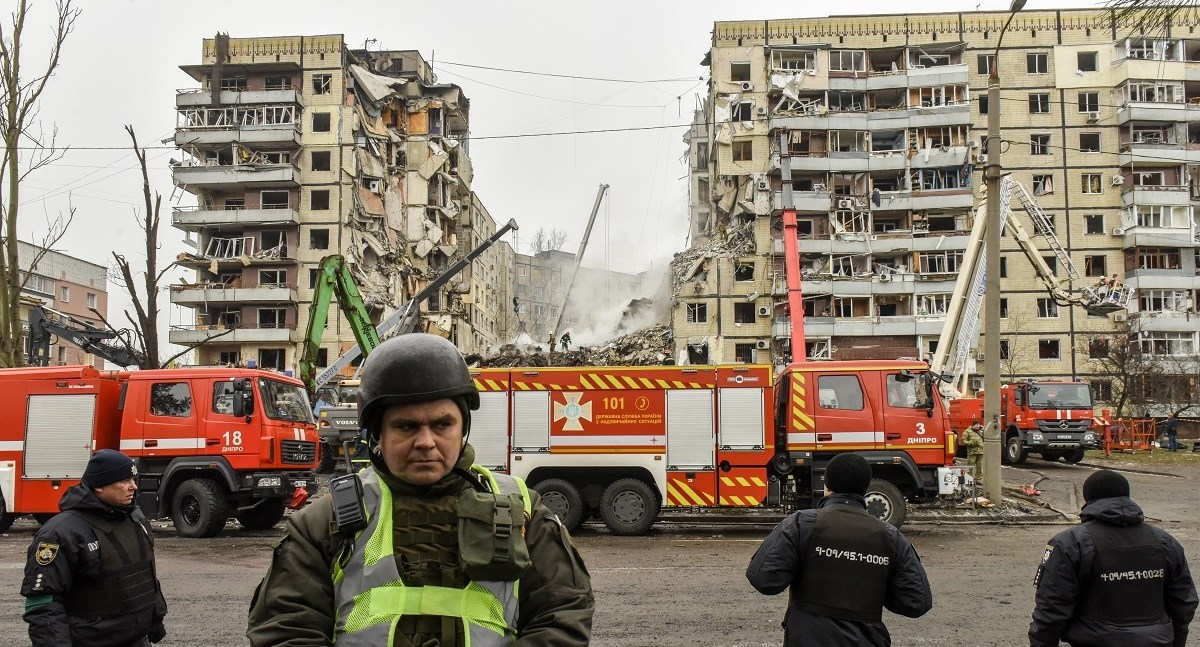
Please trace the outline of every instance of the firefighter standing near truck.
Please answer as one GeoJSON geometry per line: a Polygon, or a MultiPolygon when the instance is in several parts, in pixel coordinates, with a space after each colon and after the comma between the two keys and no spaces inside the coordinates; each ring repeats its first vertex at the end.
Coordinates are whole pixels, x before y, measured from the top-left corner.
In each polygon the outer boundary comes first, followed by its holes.
{"type": "Polygon", "coordinates": [[[472,411],[479,407],[479,395],[462,357],[452,343],[435,335],[416,333],[390,338],[375,349],[364,362],[359,393],[359,421],[370,433],[372,467],[348,479],[361,478],[361,496],[348,502],[338,497],[346,480],[331,485],[331,493],[290,517],[267,573],[250,603],[248,636],[253,646],[348,645],[460,646],[527,645],[584,646],[589,642],[594,603],[589,576],[563,525],[518,478],[493,473],[474,463],[475,451],[467,442],[472,411]],[[352,511],[361,500],[361,515],[352,511]]]}
{"type": "Polygon", "coordinates": [[[831,459],[825,473],[825,495],[818,508],[796,512],[779,524],[763,542],[752,559],[745,575],[756,590],[771,596],[790,588],[789,603],[784,621],[785,647],[808,645],[859,647],[866,645],[884,647],[891,644],[889,634],[882,620],[883,609],[915,619],[933,608],[929,581],[916,551],[900,531],[868,514],[864,498],[872,477],[871,465],[859,454],[843,453],[831,459]]]}
{"type": "Polygon", "coordinates": [[[140,647],[163,640],[166,632],[163,620],[167,610],[155,572],[152,535],[149,522],[133,502],[137,475],[134,461],[118,451],[102,448],[88,462],[80,484],[69,489],[60,500],[60,512],[37,531],[29,550],[21,592],[26,599],[24,617],[29,626],[29,636],[33,647],[87,646],[92,647],[140,647]]]}
{"type": "Polygon", "coordinates": [[[977,420],[964,431],[961,443],[967,450],[968,465],[971,469],[971,473],[976,482],[981,481],[983,473],[983,460],[984,450],[983,427],[977,420]]]}
{"type": "Polygon", "coordinates": [[[1055,536],[1049,543],[1035,577],[1036,598],[1028,637],[1031,647],[1056,647],[1061,640],[1075,647],[1098,645],[1146,645],[1184,647],[1187,643],[1188,628],[1197,606],[1197,594],[1181,544],[1165,531],[1145,523],[1142,509],[1131,500],[1129,482],[1120,474],[1110,470],[1099,470],[1087,478],[1083,486],[1084,505],[1081,511],[1082,523],[1055,536]]]}

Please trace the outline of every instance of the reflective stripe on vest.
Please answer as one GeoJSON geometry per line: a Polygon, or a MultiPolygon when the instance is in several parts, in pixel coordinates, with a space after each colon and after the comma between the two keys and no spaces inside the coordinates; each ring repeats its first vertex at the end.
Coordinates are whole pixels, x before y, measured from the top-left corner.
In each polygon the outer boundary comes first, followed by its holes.
{"type": "MultiPolygon", "coordinates": [[[[342,568],[334,567],[335,602],[337,607],[334,638],[338,645],[363,646],[391,645],[397,624],[403,615],[457,616],[466,628],[468,647],[491,647],[511,644],[515,636],[518,617],[518,583],[514,581],[472,581],[463,589],[433,586],[409,587],[403,583],[396,565],[393,548],[392,495],[388,487],[381,485],[372,466],[359,473],[363,484],[365,505],[369,519],[367,527],[356,536],[351,557],[342,568]]],[[[520,493],[527,518],[531,513],[531,502],[525,482],[517,478],[492,472],[476,464],[472,469],[490,488],[493,493],[504,494],[520,493]]]]}

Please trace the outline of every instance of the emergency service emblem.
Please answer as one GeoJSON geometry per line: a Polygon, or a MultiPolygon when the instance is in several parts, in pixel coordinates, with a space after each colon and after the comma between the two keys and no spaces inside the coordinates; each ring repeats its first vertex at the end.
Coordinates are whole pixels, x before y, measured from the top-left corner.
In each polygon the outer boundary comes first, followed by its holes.
{"type": "Polygon", "coordinates": [[[51,564],[56,557],[59,550],[59,544],[40,542],[35,553],[36,560],[39,565],[44,566],[51,564]]]}
{"type": "Polygon", "coordinates": [[[592,402],[581,403],[583,393],[564,393],[565,404],[554,403],[554,421],[565,420],[563,427],[564,431],[582,431],[583,427],[580,422],[580,418],[592,422],[592,402]]]}

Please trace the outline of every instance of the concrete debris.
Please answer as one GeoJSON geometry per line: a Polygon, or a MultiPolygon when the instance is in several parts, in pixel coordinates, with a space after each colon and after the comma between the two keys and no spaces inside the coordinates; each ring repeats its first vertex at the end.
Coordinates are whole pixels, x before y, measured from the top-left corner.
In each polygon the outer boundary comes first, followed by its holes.
{"type": "MultiPolygon", "coordinates": [[[[603,366],[647,366],[671,363],[673,344],[670,329],[665,325],[656,325],[630,333],[599,346],[584,346],[572,350],[546,352],[545,344],[531,344],[524,353],[514,344],[507,344],[501,347],[498,354],[482,360],[480,365],[487,367],[603,366]]],[[[635,302],[649,301],[640,299],[635,302]]],[[[647,307],[643,304],[636,307],[647,307]]]]}
{"type": "Polygon", "coordinates": [[[678,300],[678,295],[690,295],[693,291],[684,291],[688,283],[694,283],[701,291],[708,280],[709,258],[724,258],[735,259],[752,255],[756,252],[753,219],[732,225],[726,232],[724,239],[696,244],[682,252],[676,253],[671,263],[672,269],[672,292],[678,300]]]}

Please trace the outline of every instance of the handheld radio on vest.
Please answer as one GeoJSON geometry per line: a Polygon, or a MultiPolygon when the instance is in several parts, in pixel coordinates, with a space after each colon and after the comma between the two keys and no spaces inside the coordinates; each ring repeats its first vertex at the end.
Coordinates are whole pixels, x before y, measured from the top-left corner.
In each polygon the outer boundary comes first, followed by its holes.
{"type": "Polygon", "coordinates": [[[330,483],[330,496],[332,497],[333,517],[339,533],[354,533],[366,527],[368,522],[363,495],[363,487],[359,476],[352,472],[345,475],[333,478],[330,483]]]}

